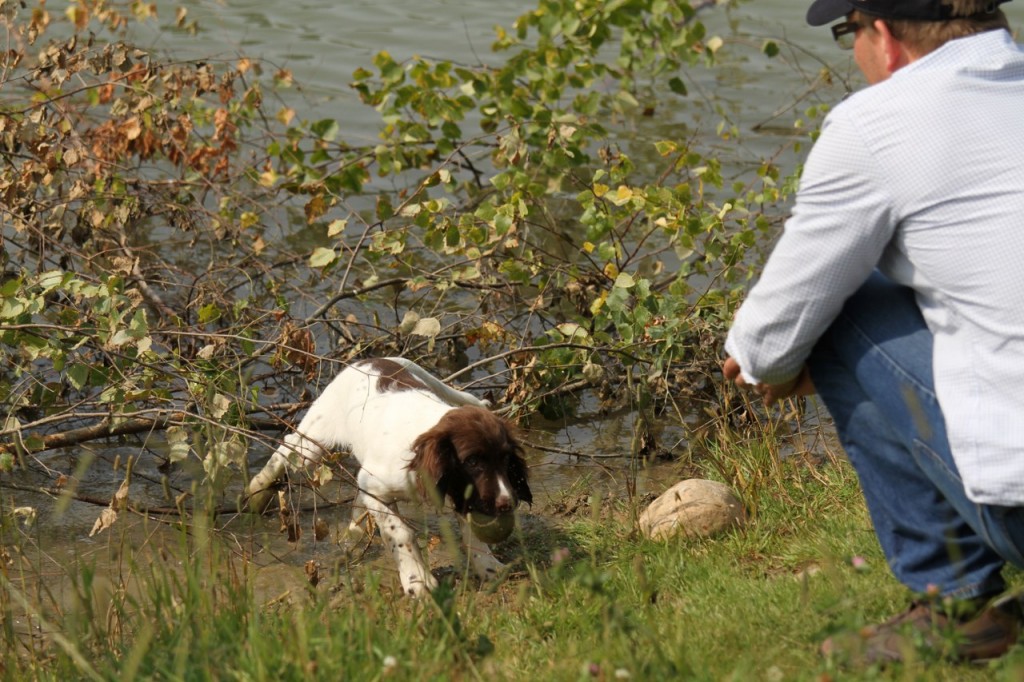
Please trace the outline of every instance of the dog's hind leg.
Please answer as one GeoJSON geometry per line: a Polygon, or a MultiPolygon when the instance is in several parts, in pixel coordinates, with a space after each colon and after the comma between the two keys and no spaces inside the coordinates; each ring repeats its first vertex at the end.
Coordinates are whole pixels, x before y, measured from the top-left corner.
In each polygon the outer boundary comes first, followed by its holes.
{"type": "Polygon", "coordinates": [[[287,435],[261,471],[251,479],[247,489],[249,510],[264,512],[273,495],[273,486],[284,474],[286,470],[296,471],[318,462],[329,452],[325,449],[343,445],[338,421],[334,415],[338,410],[339,399],[338,394],[344,390],[338,376],[312,404],[294,432],[287,435]]]}
{"type": "Polygon", "coordinates": [[[303,434],[303,428],[309,416],[300,423],[299,431],[285,436],[284,441],[273,454],[262,470],[251,479],[247,489],[248,495],[247,505],[252,511],[263,512],[271,502],[274,484],[283,476],[286,470],[297,470],[320,461],[327,451],[323,447],[303,434]]]}

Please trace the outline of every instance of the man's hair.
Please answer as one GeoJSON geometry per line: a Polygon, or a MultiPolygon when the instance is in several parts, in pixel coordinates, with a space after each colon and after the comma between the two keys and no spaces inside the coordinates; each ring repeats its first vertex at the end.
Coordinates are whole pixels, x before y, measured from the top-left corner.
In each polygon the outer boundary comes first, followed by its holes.
{"type": "Polygon", "coordinates": [[[857,11],[853,12],[853,20],[869,27],[876,19],[880,19],[886,23],[895,38],[901,41],[917,54],[923,55],[933,51],[951,40],[992,30],[1001,29],[1009,30],[1009,23],[1004,13],[991,0],[944,0],[944,4],[952,7],[952,18],[944,21],[925,21],[894,19],[885,19],[865,12],[857,11]]]}

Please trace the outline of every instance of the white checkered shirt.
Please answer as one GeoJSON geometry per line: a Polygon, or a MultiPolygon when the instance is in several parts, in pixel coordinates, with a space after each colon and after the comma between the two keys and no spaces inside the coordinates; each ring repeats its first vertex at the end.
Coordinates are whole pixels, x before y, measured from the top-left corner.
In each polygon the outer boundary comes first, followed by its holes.
{"type": "Polygon", "coordinates": [[[778,383],[796,376],[815,342],[839,312],[842,305],[876,267],[893,280],[912,287],[935,341],[933,363],[936,392],[946,420],[951,447],[969,498],[976,502],[1012,506],[1024,505],[1024,54],[1005,30],[955,40],[898,70],[889,79],[860,91],[834,108],[807,160],[793,213],[761,276],[738,313],[726,342],[726,352],[738,361],[748,382],[778,383]]]}

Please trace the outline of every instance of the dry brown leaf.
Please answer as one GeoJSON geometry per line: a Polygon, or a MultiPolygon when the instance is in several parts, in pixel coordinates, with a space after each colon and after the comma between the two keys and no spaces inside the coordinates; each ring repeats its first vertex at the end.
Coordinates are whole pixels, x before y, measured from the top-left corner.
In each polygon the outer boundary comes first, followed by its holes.
{"type": "Polygon", "coordinates": [[[127,477],[120,485],[111,502],[111,507],[116,513],[127,508],[128,499],[129,481],[127,477]]]}
{"type": "Polygon", "coordinates": [[[113,525],[117,519],[118,514],[114,509],[107,507],[101,512],[89,534],[90,537],[92,537],[113,525]]]}
{"type": "Polygon", "coordinates": [[[329,524],[323,519],[318,517],[313,524],[314,537],[316,541],[322,541],[327,539],[330,535],[329,524]]]}
{"type": "Polygon", "coordinates": [[[320,579],[320,564],[314,560],[308,560],[305,565],[305,573],[310,584],[314,587],[316,587],[320,579]]]}
{"type": "Polygon", "coordinates": [[[302,531],[298,524],[297,514],[292,511],[288,504],[285,491],[278,491],[280,528],[280,532],[287,532],[289,542],[295,543],[301,539],[302,531]]]}

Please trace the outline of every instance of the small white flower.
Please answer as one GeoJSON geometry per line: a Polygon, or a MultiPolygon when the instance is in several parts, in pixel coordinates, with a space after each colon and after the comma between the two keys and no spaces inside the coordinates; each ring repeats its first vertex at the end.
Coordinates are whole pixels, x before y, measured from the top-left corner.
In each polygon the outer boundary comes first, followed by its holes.
{"type": "Polygon", "coordinates": [[[385,674],[389,673],[396,667],[398,662],[396,658],[392,655],[388,655],[384,657],[382,663],[383,667],[383,671],[385,674]]]}
{"type": "Polygon", "coordinates": [[[622,668],[617,668],[614,673],[614,678],[622,680],[631,679],[631,674],[628,669],[622,668]]]}

